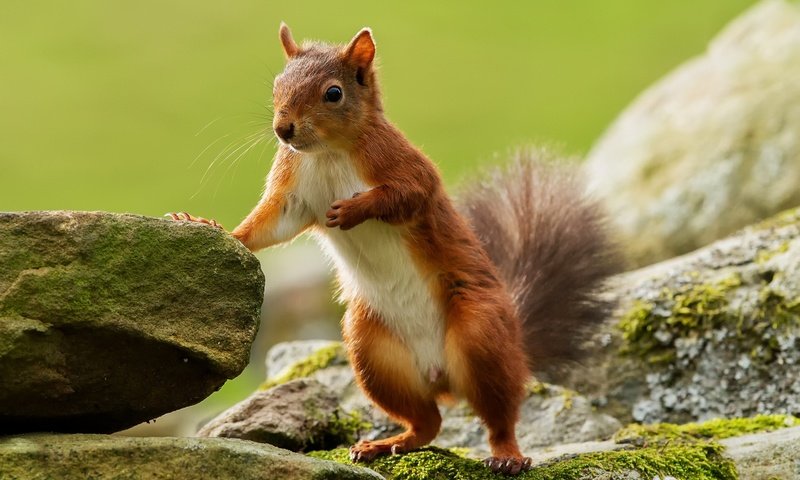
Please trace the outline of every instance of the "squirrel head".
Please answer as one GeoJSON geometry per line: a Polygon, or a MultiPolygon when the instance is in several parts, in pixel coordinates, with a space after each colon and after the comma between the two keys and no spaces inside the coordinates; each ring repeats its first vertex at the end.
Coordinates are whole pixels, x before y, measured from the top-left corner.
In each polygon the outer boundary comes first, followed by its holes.
{"type": "Polygon", "coordinates": [[[287,60],[285,68],[274,80],[273,96],[274,110],[273,128],[280,142],[298,152],[311,152],[329,149],[349,150],[363,130],[382,109],[373,63],[376,49],[371,30],[364,27],[346,46],[332,45],[316,42],[306,42],[300,46],[294,41],[287,25],[282,23],[278,34],[287,60]]]}

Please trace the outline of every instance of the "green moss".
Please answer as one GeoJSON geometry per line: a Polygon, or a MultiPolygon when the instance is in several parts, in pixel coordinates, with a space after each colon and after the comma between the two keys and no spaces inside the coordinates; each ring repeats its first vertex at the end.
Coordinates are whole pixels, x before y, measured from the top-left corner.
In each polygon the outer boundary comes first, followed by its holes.
{"type": "Polygon", "coordinates": [[[267,390],[275,386],[280,385],[295,379],[308,377],[317,371],[327,367],[333,363],[336,359],[342,357],[344,353],[342,345],[337,342],[333,342],[329,345],[318,350],[311,355],[294,363],[283,374],[265,381],[259,388],[261,390],[267,390]]]}
{"type": "Polygon", "coordinates": [[[361,432],[372,429],[372,424],[362,418],[358,411],[354,411],[347,413],[341,412],[333,418],[329,419],[328,428],[328,433],[333,437],[341,439],[341,444],[353,444],[358,438],[361,432]]]}
{"type": "Polygon", "coordinates": [[[563,401],[562,411],[569,410],[573,407],[573,399],[579,394],[573,390],[567,389],[565,388],[562,393],[563,401]]]}
{"type": "Polygon", "coordinates": [[[760,265],[767,262],[774,257],[779,254],[784,253],[789,250],[790,243],[787,241],[782,243],[776,248],[769,250],[760,250],[756,255],[755,262],[760,265]]]}
{"type": "Polygon", "coordinates": [[[619,322],[624,342],[621,353],[638,356],[651,364],[662,364],[674,360],[674,351],[670,345],[665,346],[655,335],[658,331],[666,331],[674,338],[688,337],[698,332],[706,331],[728,322],[726,292],[741,285],[741,277],[733,276],[711,285],[703,284],[691,284],[678,291],[663,290],[655,303],[638,301],[619,322]],[[655,308],[657,304],[669,305],[668,311],[655,308]]]}
{"type": "Polygon", "coordinates": [[[549,390],[549,386],[546,383],[533,379],[528,382],[526,386],[529,393],[535,395],[543,395],[547,394],[549,390]]]}
{"type": "Polygon", "coordinates": [[[618,443],[626,443],[643,446],[656,444],[679,443],[687,443],[711,440],[716,440],[753,433],[770,431],[793,426],[800,425],[800,419],[790,415],[760,415],[750,418],[722,419],[715,419],[700,423],[691,423],[680,425],[664,423],[648,425],[631,424],[617,432],[614,436],[614,440],[618,443]]]}
{"type": "Polygon", "coordinates": [[[751,229],[756,230],[776,229],[794,225],[800,225],[800,208],[793,208],[779,213],[751,227],[751,229]]]}
{"type": "MultiPolygon", "coordinates": [[[[587,454],[538,466],[516,478],[523,480],[571,480],[596,476],[606,473],[624,473],[635,471],[645,478],[662,477],[670,475],[677,478],[701,480],[737,479],[734,464],[721,456],[722,446],[709,443],[697,443],[689,445],[678,445],[659,448],[646,448],[629,451],[618,451],[587,454]]],[[[426,448],[406,454],[381,457],[364,465],[384,475],[387,479],[402,480],[493,480],[503,477],[492,473],[478,460],[466,458],[452,451],[435,448],[426,448]]],[[[326,459],[351,465],[347,449],[336,450],[310,453],[313,457],[326,459]]]]}
{"type": "Polygon", "coordinates": [[[623,316],[618,325],[622,332],[623,344],[620,352],[625,355],[635,356],[654,366],[668,364],[676,358],[675,339],[701,336],[705,332],[723,327],[733,331],[742,351],[751,351],[753,359],[765,364],[772,360],[775,352],[779,350],[776,333],[798,324],[800,317],[800,299],[788,299],[769,288],[769,281],[765,279],[755,310],[744,315],[730,307],[728,299],[729,293],[742,285],[741,277],[735,275],[712,284],[696,283],[689,282],[676,291],[664,289],[658,297],[651,302],[637,301],[629,311],[623,316]],[[661,339],[656,337],[659,332],[666,335],[661,339]]]}

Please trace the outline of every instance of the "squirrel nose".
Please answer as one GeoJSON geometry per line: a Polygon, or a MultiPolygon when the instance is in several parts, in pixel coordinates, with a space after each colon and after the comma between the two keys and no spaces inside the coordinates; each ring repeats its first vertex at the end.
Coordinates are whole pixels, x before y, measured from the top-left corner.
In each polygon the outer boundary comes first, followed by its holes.
{"type": "Polygon", "coordinates": [[[285,141],[289,141],[293,137],[294,133],[294,125],[295,124],[291,123],[287,125],[277,125],[274,129],[278,137],[285,141]]]}

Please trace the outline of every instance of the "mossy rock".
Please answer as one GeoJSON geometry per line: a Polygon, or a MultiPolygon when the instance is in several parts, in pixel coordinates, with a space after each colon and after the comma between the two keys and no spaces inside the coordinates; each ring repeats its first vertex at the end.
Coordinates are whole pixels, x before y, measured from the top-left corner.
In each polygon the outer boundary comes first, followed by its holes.
{"type": "Polygon", "coordinates": [[[0,438],[0,478],[7,480],[79,480],[92,479],[115,480],[159,479],[182,480],[208,479],[225,480],[364,480],[382,478],[369,470],[311,458],[268,445],[234,439],[160,438],[140,438],[100,435],[67,435],[33,434],[14,437],[0,438]]]}
{"type": "Polygon", "coordinates": [[[264,281],[257,259],[237,241],[220,230],[203,225],[130,215],[93,212],[0,213],[0,386],[0,432],[36,431],[107,432],[123,429],[201,400],[245,369],[258,324],[264,281]]]}
{"type": "MultiPolygon", "coordinates": [[[[645,448],[627,451],[615,451],[585,454],[536,466],[531,470],[516,477],[521,480],[573,480],[650,478],[671,476],[682,479],[705,480],[736,480],[737,476],[733,462],[723,457],[721,446],[710,443],[699,443],[690,445],[677,445],[660,448],[645,448]]],[[[376,471],[391,480],[494,480],[503,477],[493,473],[478,460],[463,457],[458,452],[434,448],[427,448],[406,454],[381,457],[364,465],[376,471]]],[[[311,456],[351,465],[347,449],[338,449],[333,451],[311,452],[311,456]]]]}
{"type": "Polygon", "coordinates": [[[619,309],[593,342],[597,347],[592,359],[584,368],[575,369],[567,384],[596,399],[596,404],[618,418],[650,423],[661,422],[684,423],[718,417],[750,417],[760,414],[791,414],[800,411],[800,370],[796,367],[800,362],[800,209],[792,209],[690,254],[614,278],[607,293],[619,301],[619,309]]]}

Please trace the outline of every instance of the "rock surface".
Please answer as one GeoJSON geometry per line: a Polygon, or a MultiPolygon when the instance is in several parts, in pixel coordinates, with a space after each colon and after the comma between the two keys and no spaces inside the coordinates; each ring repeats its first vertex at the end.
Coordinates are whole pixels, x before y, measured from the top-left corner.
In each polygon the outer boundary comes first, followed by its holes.
{"type": "Polygon", "coordinates": [[[788,211],[693,253],[616,278],[610,292],[620,300],[619,313],[608,324],[596,343],[605,345],[585,368],[577,371],[570,384],[582,386],[582,391],[608,403],[611,413],[624,420],[680,423],[717,417],[749,417],[759,413],[795,413],[800,411],[800,234],[800,209],[788,211]]]}
{"type": "Polygon", "coordinates": [[[0,213],[0,386],[0,433],[41,430],[56,431],[108,432],[118,430],[202,400],[245,368],[258,323],[264,280],[257,259],[236,240],[221,231],[205,226],[130,215],[84,212],[0,213]]]}
{"type": "Polygon", "coordinates": [[[245,439],[269,444],[294,451],[302,451],[333,448],[348,441],[339,427],[344,417],[338,406],[338,397],[319,382],[308,379],[298,379],[278,386],[267,391],[259,391],[217,416],[197,432],[198,437],[224,437],[245,439]]]}
{"type": "MultiPolygon", "coordinates": [[[[273,388],[266,392],[257,392],[248,399],[201,430],[202,435],[216,430],[238,438],[252,438],[242,424],[258,424],[259,436],[279,436],[301,429],[304,422],[316,430],[320,428],[319,412],[331,412],[329,423],[337,429],[334,433],[339,434],[343,431],[359,438],[374,439],[397,433],[403,430],[370,402],[355,383],[354,377],[340,346],[333,352],[330,341],[321,343],[301,342],[297,345],[281,344],[274,347],[281,355],[268,355],[268,370],[277,374],[285,380],[291,380],[287,372],[298,372],[306,387],[298,390],[298,384],[291,382],[273,388]],[[260,414],[254,415],[248,411],[261,411],[268,397],[270,405],[280,408],[281,416],[292,416],[290,428],[276,421],[261,421],[260,414]],[[317,387],[309,388],[308,384],[325,386],[327,391],[335,396],[330,408],[311,409],[314,414],[309,414],[305,404],[316,403],[315,396],[305,392],[317,392],[317,387]],[[359,431],[348,432],[341,425],[341,419],[347,419],[349,427],[359,431]],[[280,369],[269,362],[270,358],[280,358],[280,369]],[[316,365],[316,371],[308,370],[310,365],[316,365]],[[319,361],[315,356],[323,357],[326,361],[319,361]],[[342,410],[334,409],[338,404],[342,410]]],[[[523,450],[569,442],[578,442],[608,438],[622,426],[617,420],[607,415],[597,413],[587,399],[570,390],[555,386],[532,382],[529,394],[522,407],[518,441],[523,450]]],[[[459,403],[454,406],[442,408],[443,418],[442,430],[434,442],[436,446],[466,448],[478,456],[487,454],[486,429],[465,403],[459,403]]]]}
{"type": "Polygon", "coordinates": [[[643,93],[611,126],[588,155],[587,167],[596,191],[606,202],[612,220],[618,227],[632,259],[641,265],[691,251],[777,212],[800,204],[800,72],[800,5],[782,0],[764,0],[733,22],[712,42],[704,55],[688,62],[643,93]]]}
{"type": "Polygon", "coordinates": [[[793,479],[800,478],[800,426],[767,433],[755,434],[726,439],[719,442],[726,447],[726,456],[734,460],[740,479],[793,479]]]}
{"type": "Polygon", "coordinates": [[[12,437],[0,438],[0,478],[7,480],[42,480],[49,479],[70,480],[101,479],[158,479],[185,480],[206,479],[229,480],[302,480],[309,479],[354,480],[383,478],[369,470],[310,458],[268,445],[233,439],[153,438],[140,438],[99,435],[67,435],[34,434],[12,437]]]}

